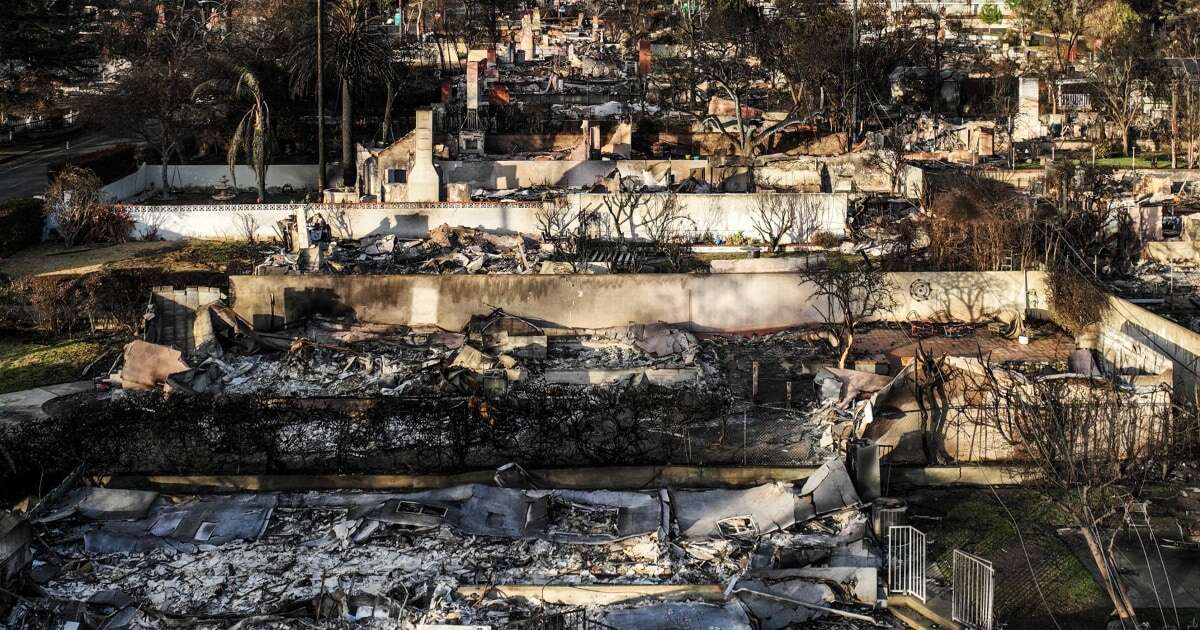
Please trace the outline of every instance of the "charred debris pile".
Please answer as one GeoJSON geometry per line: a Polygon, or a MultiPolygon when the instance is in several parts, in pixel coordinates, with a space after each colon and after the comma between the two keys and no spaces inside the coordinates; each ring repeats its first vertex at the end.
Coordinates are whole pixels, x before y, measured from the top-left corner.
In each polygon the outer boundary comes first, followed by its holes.
{"type": "Polygon", "coordinates": [[[310,226],[312,240],[309,246],[298,245],[295,238],[284,238],[281,246],[253,270],[256,275],[287,275],[309,273],[370,275],[385,274],[536,274],[678,271],[680,260],[690,255],[690,249],[677,243],[658,243],[644,240],[599,238],[595,236],[544,240],[509,231],[488,230],[443,224],[430,230],[426,238],[404,239],[393,234],[373,235],[357,239],[334,239],[330,228],[310,226]]]}
{"type": "Polygon", "coordinates": [[[696,621],[682,627],[783,628],[820,620],[842,627],[871,627],[889,619],[886,609],[878,606],[882,552],[853,479],[841,461],[829,460],[804,481],[731,489],[574,490],[545,488],[540,478],[512,464],[496,471],[495,485],[467,485],[411,492],[336,491],[205,495],[164,495],[151,491],[64,486],[30,511],[28,519],[42,541],[18,588],[21,598],[3,621],[13,628],[61,627],[65,623],[108,628],[264,628],[359,627],[413,629],[427,624],[480,625],[496,628],[568,627],[543,624],[563,615],[585,617],[599,628],[656,629],[663,619],[696,621]],[[658,595],[664,586],[675,586],[673,595],[658,595]],[[580,593],[589,594],[590,601],[570,601],[580,593]],[[619,586],[624,597],[604,596],[619,586]]]}
{"type": "MultiPolygon", "coordinates": [[[[701,339],[686,330],[661,324],[587,330],[546,329],[535,321],[498,311],[475,317],[460,333],[314,318],[301,327],[277,333],[255,331],[219,301],[196,312],[190,352],[142,339],[129,344],[99,391],[62,399],[49,407],[49,417],[2,429],[4,438],[32,483],[49,469],[63,474],[81,460],[97,473],[307,473],[439,472],[486,469],[514,460],[530,467],[629,465],[809,465],[830,456],[850,431],[854,415],[818,400],[813,366],[829,357],[830,348],[809,331],[787,331],[764,337],[711,336],[701,339]],[[749,357],[775,353],[786,368],[764,369],[759,397],[782,393],[787,380],[790,399],[754,399],[749,357]]],[[[161,340],[163,331],[152,319],[147,336],[161,340]]]]}

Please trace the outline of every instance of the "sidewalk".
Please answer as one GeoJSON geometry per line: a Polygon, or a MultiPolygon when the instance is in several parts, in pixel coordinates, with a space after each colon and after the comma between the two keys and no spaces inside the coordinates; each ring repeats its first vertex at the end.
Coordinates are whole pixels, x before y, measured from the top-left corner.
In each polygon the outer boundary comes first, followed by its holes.
{"type": "Polygon", "coordinates": [[[19,422],[24,420],[44,418],[48,416],[41,407],[47,402],[58,397],[92,390],[94,386],[93,381],[87,380],[47,386],[22,391],[0,394],[0,423],[9,422],[19,422]]]}

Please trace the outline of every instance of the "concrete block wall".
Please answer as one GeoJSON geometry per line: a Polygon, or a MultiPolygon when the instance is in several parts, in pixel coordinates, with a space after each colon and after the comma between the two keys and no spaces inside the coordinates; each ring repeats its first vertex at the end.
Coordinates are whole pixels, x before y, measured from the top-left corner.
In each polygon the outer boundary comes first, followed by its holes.
{"type": "MultiPolygon", "coordinates": [[[[560,327],[597,328],[656,322],[679,324],[698,331],[752,331],[821,323],[811,284],[804,285],[796,273],[725,274],[512,275],[305,276],[231,276],[233,308],[260,329],[275,328],[314,313],[354,313],[360,320],[401,325],[434,325],[451,330],[461,329],[474,314],[485,313],[495,306],[560,327]]],[[[1025,311],[1027,300],[1027,273],[1019,272],[893,273],[897,306],[885,320],[928,319],[980,321],[1025,311]]]]}

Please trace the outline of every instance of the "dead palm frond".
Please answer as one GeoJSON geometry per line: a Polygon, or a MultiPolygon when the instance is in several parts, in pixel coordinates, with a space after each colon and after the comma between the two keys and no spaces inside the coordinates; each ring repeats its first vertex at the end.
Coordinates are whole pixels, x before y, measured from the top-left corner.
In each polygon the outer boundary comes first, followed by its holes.
{"type": "Polygon", "coordinates": [[[220,89],[227,84],[232,83],[230,95],[235,102],[250,100],[249,107],[240,118],[230,138],[227,156],[227,161],[235,190],[237,186],[236,167],[239,156],[244,153],[247,165],[255,172],[258,197],[258,203],[265,199],[266,176],[270,158],[270,113],[269,106],[265,99],[262,84],[250,69],[242,65],[229,63],[227,78],[209,81],[197,88],[196,94],[220,89]]]}

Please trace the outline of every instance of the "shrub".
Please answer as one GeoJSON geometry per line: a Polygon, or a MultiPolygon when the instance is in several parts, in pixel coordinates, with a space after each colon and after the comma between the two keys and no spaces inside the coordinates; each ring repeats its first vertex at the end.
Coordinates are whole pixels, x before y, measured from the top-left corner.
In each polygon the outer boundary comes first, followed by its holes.
{"type": "Polygon", "coordinates": [[[811,236],[809,240],[811,244],[826,249],[835,249],[839,247],[844,240],[827,231],[818,231],[811,236]]]}
{"type": "Polygon", "coordinates": [[[51,220],[67,246],[71,247],[83,241],[87,234],[91,220],[91,216],[101,205],[100,196],[102,184],[94,172],[67,164],[55,177],[51,182],[46,195],[45,213],[51,220]]]}
{"type": "Polygon", "coordinates": [[[0,257],[9,256],[23,248],[33,245],[40,241],[43,229],[42,201],[35,199],[17,199],[0,203],[0,257]]]}
{"type": "Polygon", "coordinates": [[[0,331],[11,331],[28,330],[33,328],[37,325],[33,318],[33,311],[30,298],[31,294],[30,281],[26,279],[10,280],[4,277],[0,277],[0,331]]]}
{"type": "Polygon", "coordinates": [[[991,25],[999,23],[1003,18],[1003,13],[997,5],[991,2],[988,2],[981,7],[979,14],[980,19],[986,24],[991,25]]]}
{"type": "Polygon", "coordinates": [[[89,243],[120,243],[128,241],[134,223],[127,209],[122,206],[100,205],[89,216],[83,232],[83,241],[89,243]]]}
{"type": "Polygon", "coordinates": [[[1089,325],[1101,321],[1111,308],[1110,296],[1096,283],[1074,270],[1052,272],[1047,276],[1048,304],[1051,315],[1054,322],[1073,334],[1078,335],[1089,325]]]}
{"type": "Polygon", "coordinates": [[[81,276],[42,276],[34,278],[28,289],[28,301],[34,323],[39,330],[55,334],[69,334],[90,328],[116,329],[131,334],[140,330],[152,289],[158,286],[225,286],[228,280],[218,272],[194,271],[169,272],[156,268],[130,268],[126,269],[106,269],[81,276]]]}

